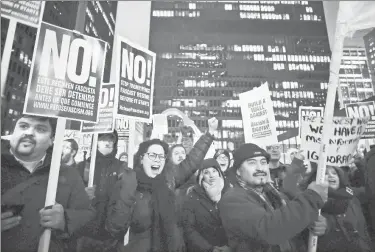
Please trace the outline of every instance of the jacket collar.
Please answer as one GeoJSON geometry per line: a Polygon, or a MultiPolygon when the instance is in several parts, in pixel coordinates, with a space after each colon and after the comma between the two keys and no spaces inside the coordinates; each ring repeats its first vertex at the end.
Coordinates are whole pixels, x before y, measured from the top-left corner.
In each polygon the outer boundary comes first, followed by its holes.
{"type": "MultiPolygon", "coordinates": [[[[5,140],[1,140],[1,147],[2,151],[1,156],[2,166],[3,164],[10,167],[21,167],[26,170],[30,172],[27,168],[25,168],[21,160],[17,159],[11,152],[10,149],[10,145],[9,141],[5,140]]],[[[49,148],[46,152],[46,154],[43,159],[43,161],[36,169],[35,168],[33,173],[41,171],[44,171],[49,170],[51,162],[52,154],[52,148],[49,148]]]]}

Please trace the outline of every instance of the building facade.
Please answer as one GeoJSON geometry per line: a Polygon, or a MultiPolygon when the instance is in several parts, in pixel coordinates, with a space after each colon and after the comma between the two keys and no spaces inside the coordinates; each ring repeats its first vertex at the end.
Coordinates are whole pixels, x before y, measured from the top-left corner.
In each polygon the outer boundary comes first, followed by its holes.
{"type": "Polygon", "coordinates": [[[344,105],[346,104],[358,102],[374,96],[374,89],[373,82],[371,78],[368,66],[365,48],[355,48],[344,48],[341,63],[339,75],[340,81],[340,86],[341,94],[339,93],[340,102],[344,105]]]}
{"type": "Polygon", "coordinates": [[[372,83],[374,91],[375,93],[375,29],[372,29],[368,34],[364,36],[364,41],[367,59],[368,67],[370,74],[371,80],[372,78],[372,83]]]}
{"type": "MultiPolygon", "coordinates": [[[[46,1],[43,16],[43,21],[67,29],[75,30],[77,22],[82,22],[82,32],[87,35],[101,39],[107,42],[107,52],[103,80],[105,82],[109,82],[113,41],[117,6],[117,2],[107,1],[84,1],[80,2],[68,1],[46,1]]],[[[1,126],[1,134],[6,135],[10,134],[14,123],[18,117],[22,114],[29,76],[36,36],[37,29],[18,23],[15,34],[15,39],[13,43],[11,57],[5,91],[5,101],[2,105],[2,117],[7,119],[2,121],[1,126]]],[[[5,39],[9,23],[7,19],[1,18],[2,27],[1,32],[1,37],[2,49],[5,39]]]]}
{"type": "MultiPolygon", "coordinates": [[[[174,107],[179,109],[189,116],[203,132],[208,128],[207,119],[213,116],[218,118],[221,125],[216,148],[228,148],[228,143],[233,142],[236,147],[245,141],[238,95],[259,86],[264,82],[268,82],[273,102],[277,125],[277,130],[279,134],[298,128],[298,109],[300,105],[324,106],[328,84],[329,74],[330,51],[325,23],[322,3],[313,1],[275,1],[206,2],[153,2],[150,35],[150,50],[157,53],[154,102],[154,113],[160,113],[167,108],[174,107]]],[[[168,120],[172,135],[178,130],[179,120],[168,120]]],[[[294,137],[284,142],[290,147],[294,146],[298,140],[294,137]]]]}

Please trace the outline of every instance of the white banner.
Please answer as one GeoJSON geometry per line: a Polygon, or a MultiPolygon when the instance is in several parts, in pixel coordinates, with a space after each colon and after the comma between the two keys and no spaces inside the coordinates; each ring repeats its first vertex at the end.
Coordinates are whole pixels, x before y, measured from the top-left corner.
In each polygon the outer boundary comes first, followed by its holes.
{"type": "Polygon", "coordinates": [[[266,146],[278,143],[277,136],[275,119],[272,102],[269,90],[268,83],[265,83],[259,87],[247,92],[239,94],[244,131],[245,143],[252,143],[256,144],[260,146],[266,146]]]}
{"type": "MultiPolygon", "coordinates": [[[[354,154],[359,141],[364,133],[368,122],[368,118],[358,118],[334,117],[330,127],[333,127],[333,135],[330,137],[327,152],[327,165],[339,167],[342,166],[347,166],[350,160],[354,154]]],[[[301,149],[306,151],[308,160],[313,162],[318,163],[319,157],[320,145],[322,140],[323,124],[323,117],[310,117],[306,116],[302,118],[301,132],[302,134],[301,145],[301,149]]]]}

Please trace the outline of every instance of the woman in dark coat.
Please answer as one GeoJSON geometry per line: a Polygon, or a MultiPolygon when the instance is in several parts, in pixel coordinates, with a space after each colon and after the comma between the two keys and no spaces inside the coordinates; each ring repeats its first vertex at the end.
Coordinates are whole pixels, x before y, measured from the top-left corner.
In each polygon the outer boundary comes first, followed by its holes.
{"type": "Polygon", "coordinates": [[[211,121],[209,132],[202,136],[195,145],[195,154],[181,162],[177,170],[166,164],[166,157],[168,153],[168,146],[165,142],[155,139],[141,143],[134,161],[134,170],[126,169],[111,198],[107,214],[106,227],[109,232],[120,241],[119,246],[119,251],[140,252],[177,252],[184,251],[184,243],[181,230],[177,226],[178,215],[175,203],[175,189],[185,183],[197,169],[192,165],[202,161],[213,140],[212,134],[217,128],[217,123],[211,121]],[[124,248],[121,243],[129,227],[129,242],[124,248]]]}
{"type": "MultiPolygon", "coordinates": [[[[354,194],[352,189],[348,187],[349,185],[349,180],[347,175],[341,168],[337,167],[327,166],[326,174],[329,184],[328,200],[325,204],[321,211],[326,220],[327,226],[325,234],[319,237],[317,252],[370,252],[371,250],[370,240],[365,219],[362,210],[360,202],[354,194]]],[[[313,181],[316,177],[316,171],[314,171],[306,182],[313,181]]]]}
{"type": "Polygon", "coordinates": [[[197,178],[198,185],[194,186],[190,192],[187,199],[184,203],[183,210],[183,224],[185,241],[187,245],[188,252],[203,252],[230,251],[225,231],[222,225],[217,205],[226,189],[224,186],[224,175],[218,162],[214,159],[206,159],[203,163],[197,178]]]}

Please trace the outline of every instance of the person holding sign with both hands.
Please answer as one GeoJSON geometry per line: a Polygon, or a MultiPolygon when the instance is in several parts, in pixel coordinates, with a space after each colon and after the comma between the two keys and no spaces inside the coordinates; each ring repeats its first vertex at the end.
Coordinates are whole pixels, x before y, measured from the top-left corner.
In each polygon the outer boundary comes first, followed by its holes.
{"type": "Polygon", "coordinates": [[[199,167],[198,165],[194,166],[187,164],[203,161],[205,155],[213,141],[213,136],[218,127],[218,120],[212,117],[208,122],[209,128],[207,133],[202,136],[195,145],[197,156],[181,163],[187,162],[189,163],[178,167],[181,169],[174,169],[166,165],[166,159],[168,152],[168,145],[164,142],[158,139],[154,139],[141,143],[134,160],[134,170],[126,169],[121,180],[117,183],[108,206],[108,212],[106,222],[106,229],[115,237],[119,240],[119,251],[142,252],[156,251],[161,252],[180,252],[185,251],[182,233],[178,226],[178,214],[176,210],[174,190],[185,183],[194,173],[199,167]],[[121,244],[129,227],[129,242],[124,248],[121,244]]]}

